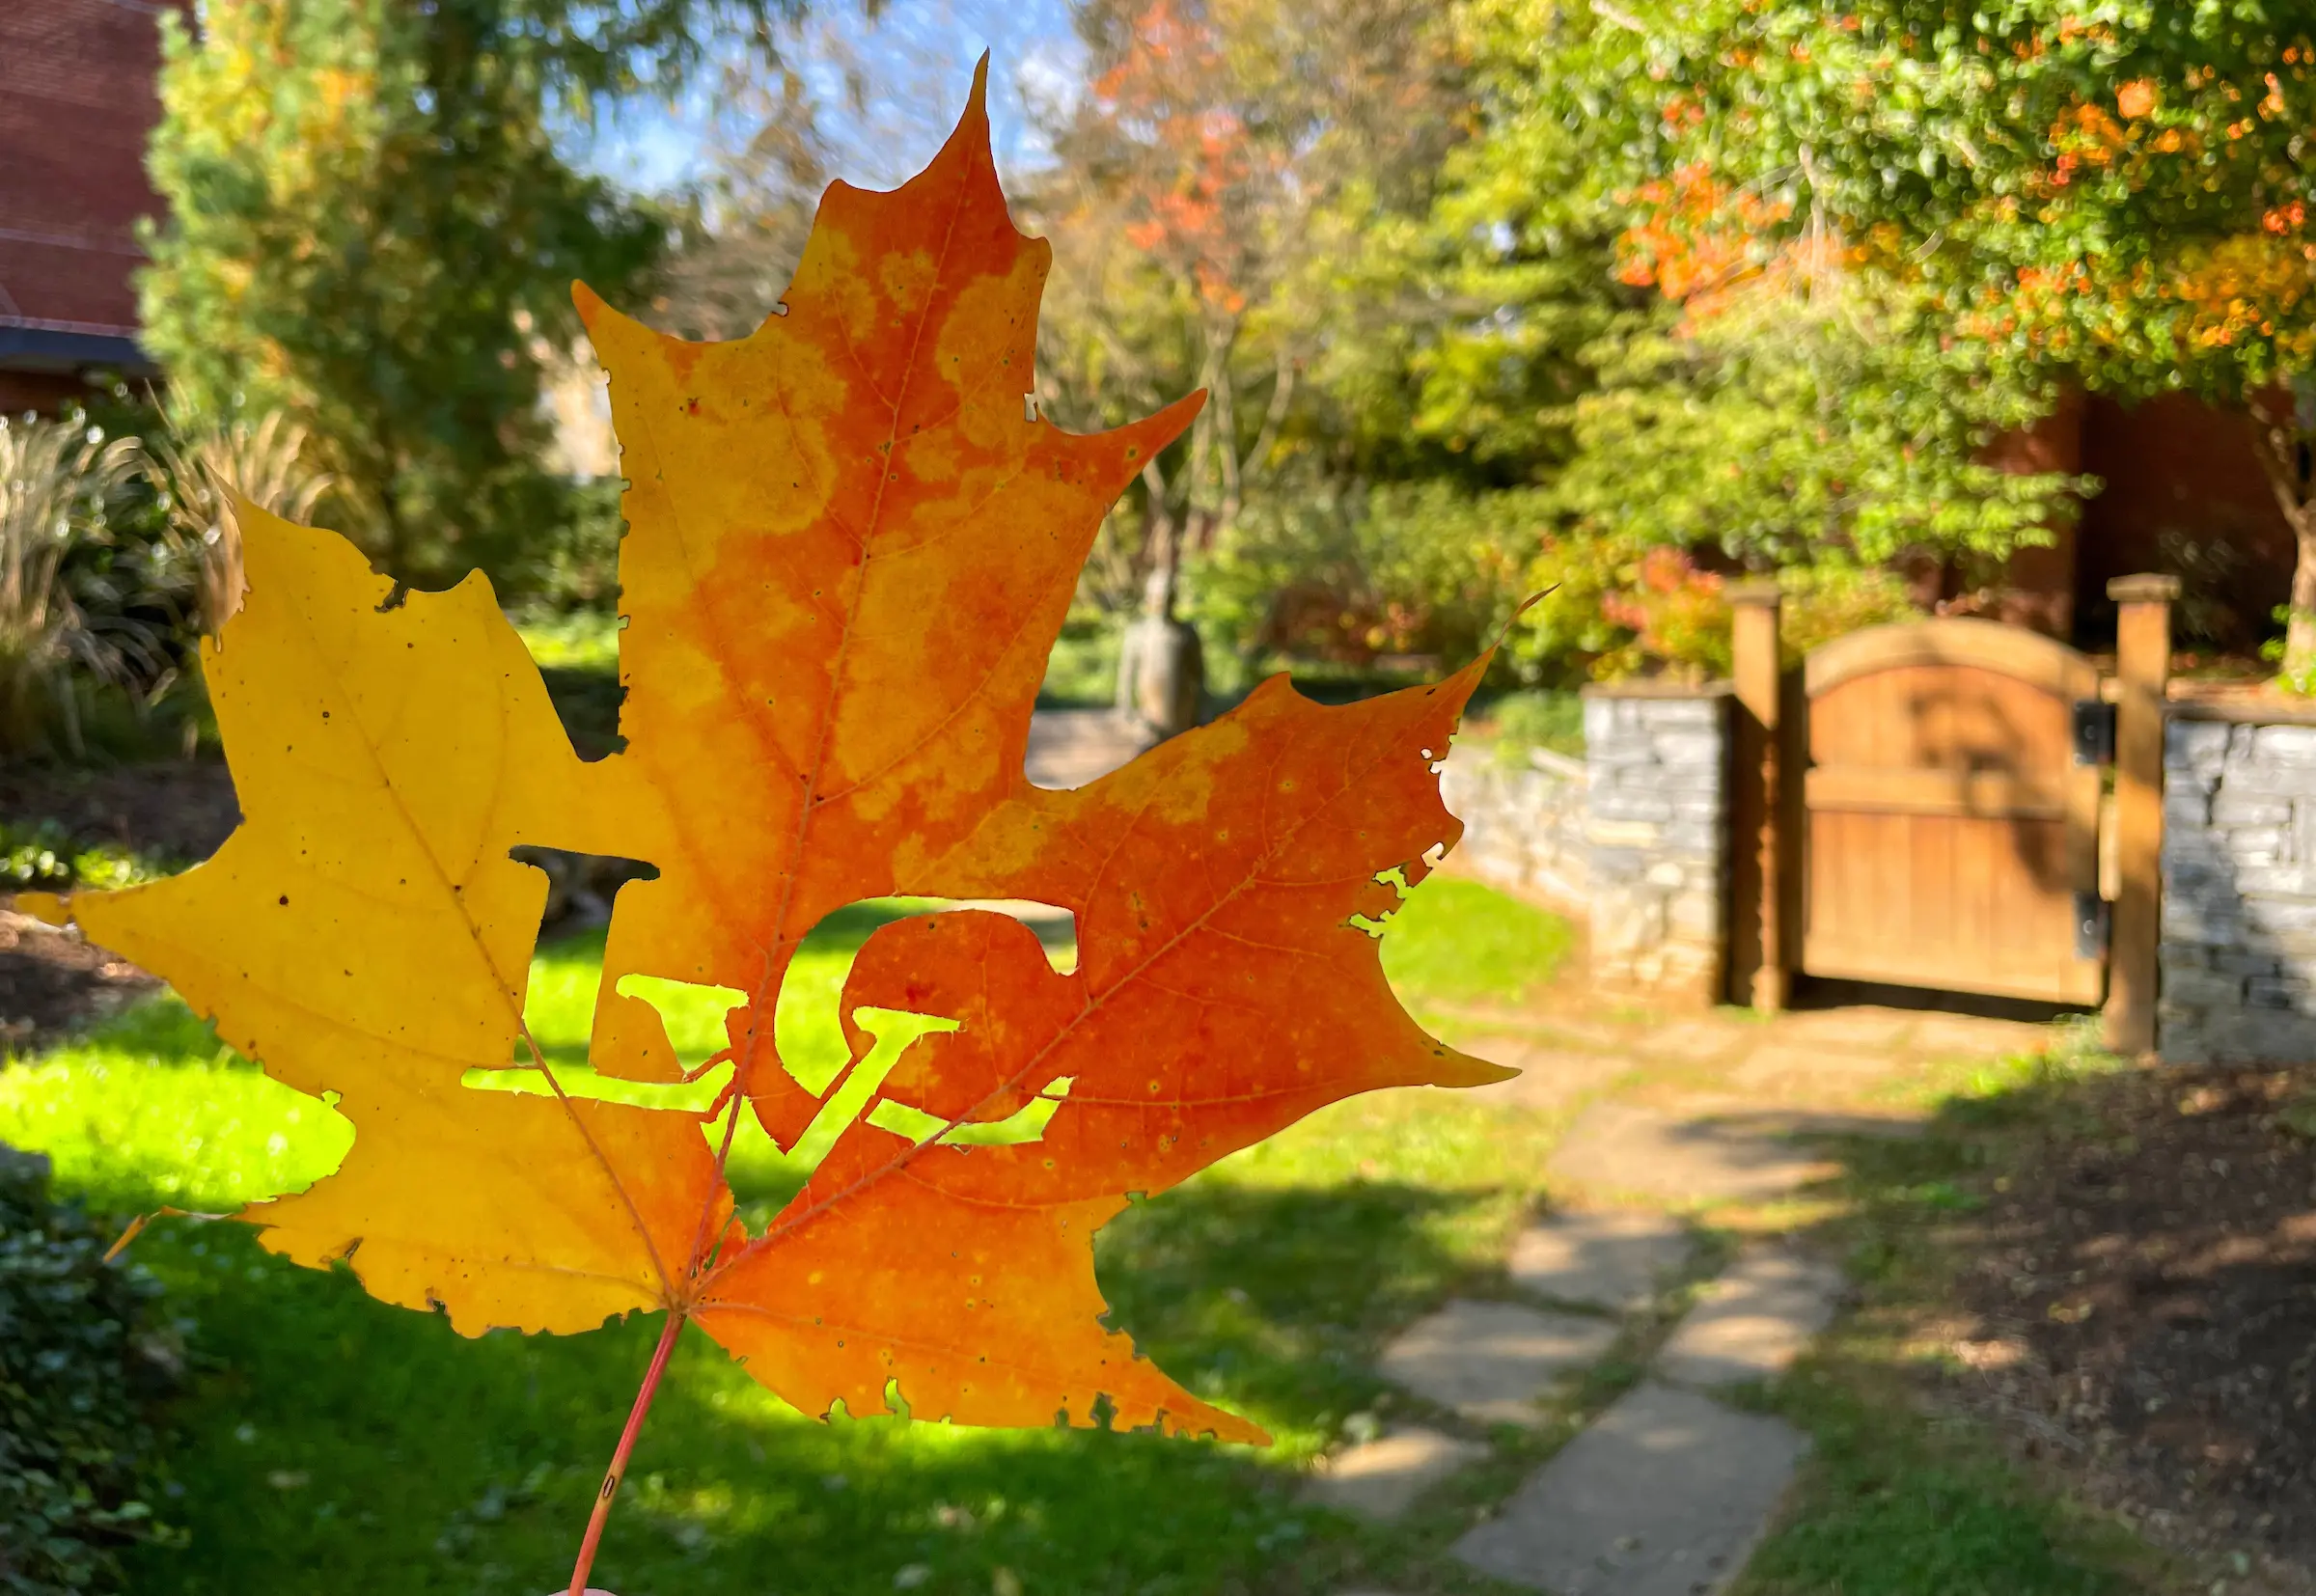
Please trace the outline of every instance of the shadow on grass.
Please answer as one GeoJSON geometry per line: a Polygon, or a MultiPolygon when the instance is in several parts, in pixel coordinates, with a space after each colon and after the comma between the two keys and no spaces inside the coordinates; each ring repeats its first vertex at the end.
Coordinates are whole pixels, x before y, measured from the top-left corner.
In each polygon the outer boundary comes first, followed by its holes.
{"type": "Polygon", "coordinates": [[[1775,1396],[1776,1405],[1813,1432],[1818,1447],[1791,1514],[1752,1565],[1745,1591],[1861,1595],[2134,1591],[2264,1574],[2294,1589],[2316,1574],[2316,1439],[2308,1423],[2316,1367],[2316,1250],[2305,1142],[2290,1128],[2316,1071],[2137,1069],[2095,1055],[2009,1061],[1945,1102],[1919,1142],[1842,1142],[1848,1210],[1818,1238],[1843,1255],[1864,1305],[1775,1396]]]}
{"type": "MultiPolygon", "coordinates": [[[[810,1422],[769,1397],[703,1335],[688,1335],[644,1435],[600,1563],[600,1582],[626,1595],[706,1593],[935,1591],[1245,1592],[1319,1588],[1358,1564],[1356,1530],[1292,1504],[1292,1462],[1379,1393],[1367,1366],[1382,1334],[1454,1283],[1461,1268],[1433,1233],[1485,1193],[1454,1195],[1365,1182],[1332,1190],[1252,1191],[1210,1179],[1133,1208],[1100,1238],[1101,1269],[1120,1325],[1185,1385],[1260,1420],[1282,1437],[1283,1459],[1199,1443],[1064,1430],[992,1432],[891,1420],[810,1422]]],[[[188,1531],[185,1546],[139,1553],[132,1586],[140,1592],[262,1596],[310,1592],[540,1592],[561,1580],[657,1327],[645,1320],[567,1338],[495,1333],[464,1341],[440,1318],[376,1305],[349,1278],[298,1270],[264,1255],[237,1225],[151,1233],[139,1249],[188,1318],[200,1379],[173,1415],[166,1518],[188,1531]]]]}

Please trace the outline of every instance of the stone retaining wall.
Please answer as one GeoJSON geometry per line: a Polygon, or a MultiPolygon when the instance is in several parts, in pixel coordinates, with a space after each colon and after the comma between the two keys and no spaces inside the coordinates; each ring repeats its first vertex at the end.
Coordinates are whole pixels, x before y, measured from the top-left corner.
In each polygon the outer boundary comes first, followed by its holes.
{"type": "Polygon", "coordinates": [[[2252,724],[2194,716],[2175,706],[2166,736],[2162,934],[2159,955],[2158,1051],[2167,1062],[2316,1059],[2316,724],[2252,724]]]}
{"type": "Polygon", "coordinates": [[[1453,860],[1479,880],[1591,922],[1591,975],[1598,987],[1659,1003],[1719,1003],[1727,937],[1727,687],[1671,690],[1637,683],[1589,689],[1585,698],[1585,758],[1530,750],[1514,758],[1486,741],[1459,743],[1441,777],[1441,795],[1465,827],[1453,860]]]}
{"type": "Polygon", "coordinates": [[[1517,751],[1486,742],[1460,742],[1442,773],[1442,796],[1448,810],[1465,822],[1465,832],[1455,855],[1470,872],[1509,893],[1580,917],[1587,914],[1588,848],[1585,838],[1588,773],[1585,760],[1538,749],[1517,751]]]}
{"type": "Polygon", "coordinates": [[[1586,828],[1593,978],[1600,987],[1661,1002],[1707,1004],[1721,1001],[1725,955],[1729,700],[1725,685],[1677,694],[1640,687],[1590,689],[1585,706],[1588,774],[1586,828]]]}
{"type": "Polygon", "coordinates": [[[1488,742],[1460,743],[1442,774],[1443,798],[1467,828],[1453,858],[1461,868],[1513,894],[1589,920],[1592,979],[1602,989],[1666,1004],[1708,1004],[1721,1002],[1726,937],[1728,695],[1724,685],[1671,691],[1648,683],[1597,687],[1585,695],[1586,752],[1583,761],[1536,750],[1512,759],[1488,742]]]}

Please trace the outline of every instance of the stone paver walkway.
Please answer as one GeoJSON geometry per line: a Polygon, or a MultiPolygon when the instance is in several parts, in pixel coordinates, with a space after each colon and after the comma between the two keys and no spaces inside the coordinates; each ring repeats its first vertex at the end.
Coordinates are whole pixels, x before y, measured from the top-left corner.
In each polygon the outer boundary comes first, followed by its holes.
{"type": "Polygon", "coordinates": [[[1684,1319],[1660,1352],[1655,1369],[1663,1378],[1706,1388],[1773,1378],[1783,1373],[1833,1317],[1843,1285],[1839,1273],[1828,1264],[1783,1248],[1751,1249],[1708,1290],[1704,1301],[1684,1319]]]}
{"type": "Polygon", "coordinates": [[[1561,1183],[1613,1196],[1630,1196],[1684,1204],[1770,1199],[1834,1171],[1834,1166],[1780,1134],[1786,1128],[1747,1110],[1666,1111],[1632,1102],[1596,1102],[1581,1115],[1549,1166],[1549,1173],[1561,1183]]]}
{"type": "Polygon", "coordinates": [[[1487,1446],[1422,1426],[1408,1426],[1384,1433],[1380,1438],[1324,1461],[1306,1491],[1306,1499],[1381,1522],[1401,1518],[1423,1491],[1486,1454],[1487,1446]]]}
{"type": "Polygon", "coordinates": [[[1741,1568],[1806,1448],[1805,1439],[1781,1418],[1739,1413],[1707,1397],[1645,1381],[1613,1406],[1525,1483],[1497,1517],[1467,1533],[1453,1548],[1457,1558],[1498,1579],[1567,1596],[1689,1596],[1700,1589],[1718,1589],[1741,1568]]]}
{"type": "Polygon", "coordinates": [[[1777,1205],[1837,1171],[1831,1139],[1915,1135],[1921,1113],[1904,1089],[1930,1068],[2050,1047],[2050,1028],[1963,1015],[1861,1007],[1782,1015],[1766,1022],[1720,1012],[1655,1026],[1588,1012],[1478,1013],[1458,1045],[1527,1072],[1478,1094],[1508,1111],[1574,1114],[1545,1171],[1554,1205],[1513,1240],[1504,1281],[1525,1302],[1456,1299],[1407,1328],[1383,1353],[1378,1370],[1437,1414],[1337,1452],[1313,1473],[1307,1500],[1385,1523],[1420,1509],[1425,1494],[1490,1454],[1491,1427],[1543,1422],[1575,1378],[1618,1347],[1646,1362],[1647,1373],[1455,1542],[1451,1555],[1474,1571],[1557,1596],[1716,1596],[1732,1582],[1770,1527],[1809,1443],[1782,1417],[1740,1410],[1722,1398],[1731,1388],[1779,1379],[1835,1316],[1845,1285],[1834,1265],[1775,1235],[1777,1205]],[[1698,1224],[1753,1235],[1714,1280],[1698,1282],[1698,1224]],[[1686,1289],[1696,1302],[1667,1334],[1665,1317],[1686,1289]]]}
{"type": "Polygon", "coordinates": [[[1107,709],[1045,709],[1033,714],[1026,752],[1025,770],[1032,784],[1047,789],[1073,788],[1090,783],[1129,762],[1151,745],[1153,740],[1144,728],[1107,709]]]}
{"type": "Polygon", "coordinates": [[[1508,1303],[1457,1300],[1410,1327],[1384,1352],[1380,1371],[1400,1386],[1478,1424],[1531,1424],[1544,1417],[1536,1403],[1558,1380],[1596,1362],[1616,1338],[1617,1326],[1610,1319],[1548,1311],[1508,1303]]]}
{"type": "Polygon", "coordinates": [[[1645,1212],[1557,1213],[1525,1230],[1516,1240],[1506,1269],[1514,1284],[1537,1296],[1614,1311],[1625,1311],[1644,1305],[1685,1263],[1693,1249],[1686,1227],[1667,1216],[1645,1212]]]}

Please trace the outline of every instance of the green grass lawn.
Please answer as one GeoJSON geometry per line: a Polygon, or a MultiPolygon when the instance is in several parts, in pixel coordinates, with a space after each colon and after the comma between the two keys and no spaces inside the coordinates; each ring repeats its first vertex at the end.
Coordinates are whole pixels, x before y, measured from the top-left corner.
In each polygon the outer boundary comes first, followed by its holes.
{"type": "MultiPolygon", "coordinates": [[[[1368,1363],[1387,1333],[1459,1286],[1489,1279],[1535,1186],[1554,1126],[1542,1116],[1420,1088],[1347,1101],[1121,1217],[1099,1237],[1100,1273],[1119,1323],[1186,1385],[1254,1417],[1279,1438],[1270,1454],[1129,1434],[979,1431],[896,1421],[812,1422],[776,1401],[701,1336],[686,1336],[641,1444],[596,1575],[621,1596],[922,1591],[965,1593],[1316,1591],[1400,1573],[1421,1548],[1292,1502],[1298,1465],[1389,1399],[1368,1363]]],[[[239,1225],[158,1223],[135,1246],[183,1326],[196,1375],[172,1413],[163,1514],[182,1542],[137,1553],[131,1587],[157,1596],[543,1592],[558,1587],[657,1328],[644,1321],[571,1337],[456,1336],[442,1320],[372,1303],[350,1279],[279,1264],[239,1225]]],[[[0,1072],[0,1141],[50,1153],[60,1192],[122,1215],[164,1204],[208,1212],[305,1185],[335,1166],[352,1132],[331,1109],[265,1080],[168,999],[128,1012],[71,1046],[0,1072]]],[[[1565,927],[1480,887],[1443,878],[1418,891],[1384,938],[1386,969],[1417,1010],[1517,993],[1543,980],[1566,946],[1565,927]]],[[[777,1021],[790,1058],[836,1057],[835,1001],[852,950],[894,907],[866,905],[831,921],[796,963],[777,1021]]],[[[583,1046],[600,938],[547,947],[535,967],[530,1017],[543,1043],[567,1057],[583,1046]]],[[[742,1200],[768,1209],[802,1173],[758,1136],[742,1139],[731,1171],[742,1200]]],[[[720,1045],[715,1000],[670,1011],[671,1041],[688,1057],[720,1045]]]]}

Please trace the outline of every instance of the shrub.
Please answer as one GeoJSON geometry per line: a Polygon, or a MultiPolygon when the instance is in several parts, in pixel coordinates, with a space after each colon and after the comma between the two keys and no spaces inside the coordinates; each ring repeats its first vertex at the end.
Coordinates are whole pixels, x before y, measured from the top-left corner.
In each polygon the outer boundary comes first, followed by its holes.
{"type": "Polygon", "coordinates": [[[133,437],[113,437],[77,416],[50,420],[0,417],[0,753],[83,752],[83,723],[94,694],[112,688],[142,702],[165,688],[174,674],[171,632],[174,607],[145,545],[116,539],[113,521],[131,492],[140,451],[133,437]]]}
{"type": "Polygon", "coordinates": [[[1541,515],[1537,495],[1523,490],[1475,495],[1439,482],[1368,487],[1318,484],[1268,496],[1247,508],[1190,574],[1191,614],[1210,640],[1235,653],[1250,678],[1283,659],[1363,667],[1379,656],[1421,654],[1460,663],[1494,640],[1519,601],[1522,573],[1533,556],[1541,515]]]}
{"type": "Polygon", "coordinates": [[[1530,690],[1504,694],[1475,712],[1482,734],[1492,739],[1500,758],[1521,759],[1529,749],[1539,749],[1573,757],[1583,755],[1585,746],[1582,699],[1574,692],[1530,690]]]}
{"type": "Polygon", "coordinates": [[[29,826],[0,820],[0,891],[25,887],[47,889],[78,886],[110,889],[134,885],[168,872],[171,867],[112,844],[80,845],[53,819],[29,826]]]}
{"type": "MultiPolygon", "coordinates": [[[[1725,675],[1730,669],[1730,610],[1721,574],[1704,569],[1679,548],[1639,546],[1628,538],[1579,532],[1549,538],[1530,570],[1530,585],[1549,591],[1512,640],[1514,647],[1540,664],[1556,654],[1582,660],[1596,680],[1660,674],[1700,679],[1725,675]]],[[[1920,614],[1898,576],[1885,568],[1832,562],[1778,572],[1784,596],[1780,632],[1781,651],[1789,663],[1835,637],[1869,626],[1916,618],[1920,614]]]]}
{"type": "Polygon", "coordinates": [[[82,1596],[124,1589],[116,1550],[125,1541],[156,1533],[140,1487],[152,1445],[142,1408],[165,1388],[176,1351],[146,1329],[155,1288],[144,1271],[103,1261],[108,1235],[75,1209],[49,1201],[43,1161],[0,1148],[0,1590],[11,1596],[82,1596]]]}

